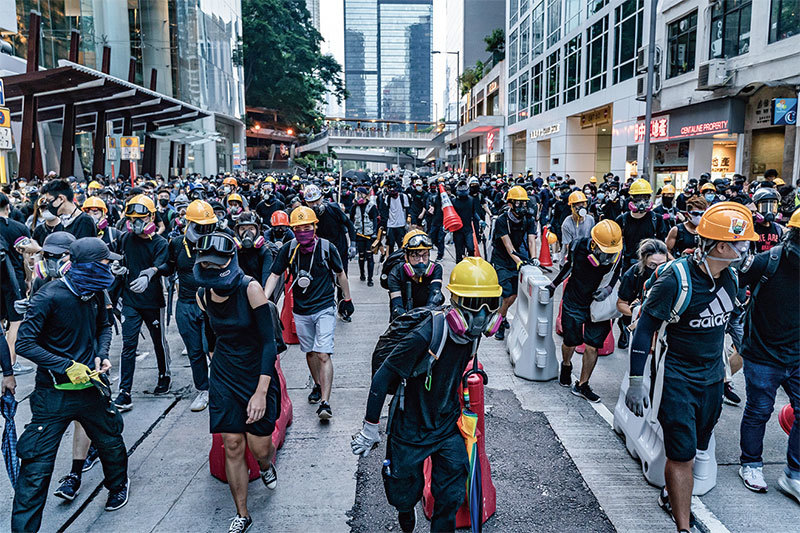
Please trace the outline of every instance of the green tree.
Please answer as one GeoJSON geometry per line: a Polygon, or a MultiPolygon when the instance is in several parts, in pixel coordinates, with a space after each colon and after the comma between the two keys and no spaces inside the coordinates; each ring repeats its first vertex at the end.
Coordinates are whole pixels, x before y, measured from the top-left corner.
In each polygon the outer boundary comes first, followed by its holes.
{"type": "Polygon", "coordinates": [[[504,53],[505,49],[505,34],[503,28],[497,28],[492,31],[492,33],[483,38],[486,44],[486,52],[497,53],[495,52],[504,53]]]}
{"type": "Polygon", "coordinates": [[[320,52],[321,34],[313,27],[304,0],[242,0],[243,35],[238,48],[234,53],[234,61],[244,67],[246,102],[251,105],[277,110],[286,121],[294,125],[298,131],[309,131],[320,125],[323,118],[320,108],[328,92],[332,92],[340,103],[347,95],[342,76],[342,68],[332,56],[320,52]]]}

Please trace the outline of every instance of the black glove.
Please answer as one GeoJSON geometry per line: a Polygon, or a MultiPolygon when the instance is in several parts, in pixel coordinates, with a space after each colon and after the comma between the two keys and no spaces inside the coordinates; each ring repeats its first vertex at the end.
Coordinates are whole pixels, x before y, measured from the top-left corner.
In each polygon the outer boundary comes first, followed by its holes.
{"type": "Polygon", "coordinates": [[[551,298],[552,299],[556,290],[556,288],[552,283],[547,286],[546,287],[548,291],[550,299],[551,298]]]}
{"type": "Polygon", "coordinates": [[[341,300],[339,303],[339,308],[338,310],[340,315],[344,317],[350,317],[354,312],[354,305],[351,300],[341,300]]]}

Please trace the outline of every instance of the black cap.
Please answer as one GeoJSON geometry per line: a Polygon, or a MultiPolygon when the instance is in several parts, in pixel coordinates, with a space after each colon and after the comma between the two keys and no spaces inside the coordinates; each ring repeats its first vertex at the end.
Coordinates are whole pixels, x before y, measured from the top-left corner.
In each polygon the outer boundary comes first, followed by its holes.
{"type": "Polygon", "coordinates": [[[42,250],[47,253],[54,254],[62,254],[69,251],[71,244],[76,240],[73,235],[65,231],[56,231],[46,237],[42,247],[42,250]]]}
{"type": "Polygon", "coordinates": [[[121,260],[122,256],[118,254],[110,252],[105,242],[96,237],[86,237],[75,240],[69,247],[71,263],[87,263],[106,259],[115,260],[121,260]]]}

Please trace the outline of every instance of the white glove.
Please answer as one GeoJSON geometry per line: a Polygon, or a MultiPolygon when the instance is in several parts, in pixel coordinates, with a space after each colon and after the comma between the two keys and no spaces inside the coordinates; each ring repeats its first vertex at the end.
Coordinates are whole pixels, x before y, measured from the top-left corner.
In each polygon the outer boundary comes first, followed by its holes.
{"type": "Polygon", "coordinates": [[[16,312],[21,315],[25,315],[30,305],[30,302],[28,298],[23,299],[14,301],[13,305],[16,312]]]}
{"type": "Polygon", "coordinates": [[[353,260],[354,259],[358,256],[357,249],[355,243],[351,243],[349,247],[348,254],[349,260],[353,260]]]}
{"type": "Polygon", "coordinates": [[[352,437],[351,448],[354,455],[360,455],[366,458],[369,454],[381,441],[379,433],[379,424],[375,424],[364,421],[362,429],[360,432],[352,437]]]}
{"type": "Polygon", "coordinates": [[[649,407],[649,400],[648,395],[645,389],[642,376],[629,376],[629,387],[626,394],[625,401],[626,406],[630,409],[635,416],[640,417],[644,415],[644,410],[649,407]]]}
{"type": "Polygon", "coordinates": [[[138,277],[130,284],[130,288],[132,292],[139,294],[144,292],[147,288],[149,284],[150,280],[154,274],[153,269],[147,269],[142,271],[138,277]]]}
{"type": "Polygon", "coordinates": [[[128,273],[128,269],[118,261],[113,261],[110,267],[111,273],[116,276],[122,276],[128,273]]]}

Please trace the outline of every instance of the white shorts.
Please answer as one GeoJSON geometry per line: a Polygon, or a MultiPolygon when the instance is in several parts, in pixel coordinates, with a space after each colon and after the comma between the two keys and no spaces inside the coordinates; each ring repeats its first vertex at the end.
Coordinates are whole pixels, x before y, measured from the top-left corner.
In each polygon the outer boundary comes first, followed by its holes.
{"type": "Polygon", "coordinates": [[[303,352],[315,352],[333,354],[334,350],[334,335],[336,322],[335,311],[335,306],[330,307],[311,315],[301,315],[293,313],[296,328],[296,332],[299,340],[300,347],[303,352]]]}

